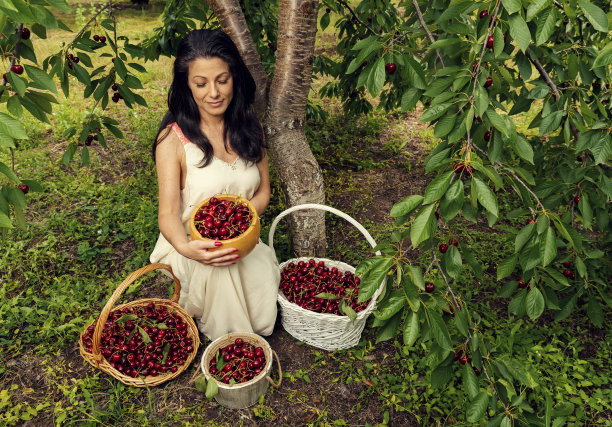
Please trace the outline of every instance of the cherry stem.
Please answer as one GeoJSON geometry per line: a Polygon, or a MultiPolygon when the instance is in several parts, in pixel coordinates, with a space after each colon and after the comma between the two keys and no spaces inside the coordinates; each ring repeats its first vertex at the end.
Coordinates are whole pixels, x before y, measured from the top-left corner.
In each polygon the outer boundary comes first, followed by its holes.
{"type": "Polygon", "coordinates": [[[96,12],[92,18],[85,24],[69,44],[68,44],[66,49],[69,47],[81,36],[91,23],[95,21],[100,14],[105,10],[110,7],[112,7],[112,2],[109,0],[109,3],[101,8],[100,10],[96,12]]]}

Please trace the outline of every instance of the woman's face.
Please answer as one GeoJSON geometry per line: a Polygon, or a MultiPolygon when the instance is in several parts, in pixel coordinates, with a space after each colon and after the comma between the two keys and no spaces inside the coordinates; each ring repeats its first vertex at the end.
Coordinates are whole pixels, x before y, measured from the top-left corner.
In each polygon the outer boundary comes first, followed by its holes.
{"type": "Polygon", "coordinates": [[[230,73],[228,64],[223,60],[217,57],[207,58],[200,57],[190,62],[188,69],[188,85],[195,101],[198,107],[202,118],[222,117],[230,103],[233,96],[233,81],[230,73]]]}

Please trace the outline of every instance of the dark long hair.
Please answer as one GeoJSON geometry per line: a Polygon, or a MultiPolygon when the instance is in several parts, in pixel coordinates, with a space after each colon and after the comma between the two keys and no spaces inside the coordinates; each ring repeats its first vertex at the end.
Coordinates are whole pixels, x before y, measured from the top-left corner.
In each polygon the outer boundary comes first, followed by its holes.
{"type": "Polygon", "coordinates": [[[167,125],[176,122],[186,137],[203,151],[204,155],[201,167],[208,165],[213,157],[213,148],[208,139],[200,128],[200,112],[188,86],[188,68],[191,61],[200,58],[220,58],[228,64],[233,83],[233,97],[224,114],[224,139],[229,141],[230,146],[243,160],[257,163],[264,157],[265,142],[261,125],[251,108],[255,96],[256,84],[251,74],[242,59],[236,46],[228,35],[219,30],[193,30],[185,36],[178,47],[173,69],[173,78],[168,95],[168,110],[163,119],[152,147],[153,158],[155,161],[155,150],[158,143],[168,135],[167,125]]]}

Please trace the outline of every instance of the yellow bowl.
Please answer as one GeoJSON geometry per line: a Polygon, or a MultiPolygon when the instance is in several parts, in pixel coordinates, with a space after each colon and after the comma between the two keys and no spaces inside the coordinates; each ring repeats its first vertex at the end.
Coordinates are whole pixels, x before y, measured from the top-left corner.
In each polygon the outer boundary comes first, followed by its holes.
{"type": "Polygon", "coordinates": [[[189,225],[190,231],[190,235],[193,240],[218,240],[223,244],[217,248],[209,249],[213,251],[226,248],[234,248],[238,249],[238,254],[243,257],[250,253],[257,243],[260,235],[260,221],[257,213],[254,207],[248,199],[236,195],[228,194],[219,194],[212,197],[222,200],[229,200],[233,202],[243,203],[247,205],[252,216],[252,222],[248,229],[237,237],[226,240],[211,239],[203,237],[196,228],[194,217],[201,207],[208,204],[210,198],[206,199],[197,205],[191,213],[189,225]]]}

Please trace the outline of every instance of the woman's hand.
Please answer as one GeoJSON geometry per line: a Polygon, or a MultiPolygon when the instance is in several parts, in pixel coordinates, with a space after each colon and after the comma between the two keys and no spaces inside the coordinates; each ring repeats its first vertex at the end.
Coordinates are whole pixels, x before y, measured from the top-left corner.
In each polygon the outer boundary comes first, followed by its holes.
{"type": "Polygon", "coordinates": [[[234,248],[220,249],[212,251],[210,249],[218,248],[222,242],[214,241],[191,240],[177,248],[178,252],[182,255],[200,262],[205,265],[218,266],[227,266],[235,263],[239,256],[237,252],[238,250],[234,248]]]}

